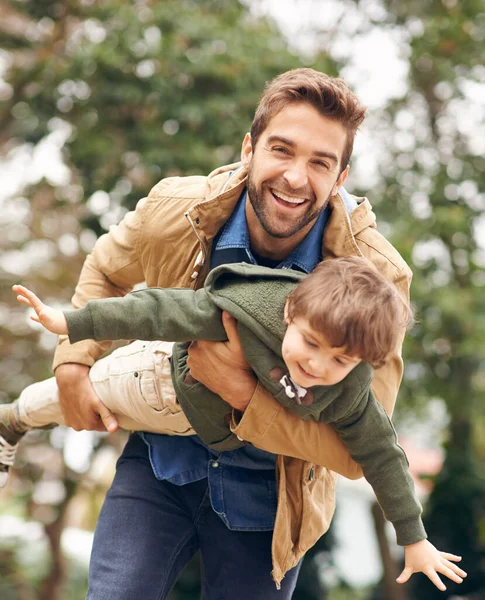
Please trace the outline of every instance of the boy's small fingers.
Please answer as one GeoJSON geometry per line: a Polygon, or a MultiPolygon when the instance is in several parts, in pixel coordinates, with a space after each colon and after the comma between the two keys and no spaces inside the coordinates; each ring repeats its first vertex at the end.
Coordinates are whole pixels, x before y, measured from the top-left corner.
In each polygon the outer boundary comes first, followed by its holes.
{"type": "Polygon", "coordinates": [[[31,304],[29,300],[23,296],[19,295],[18,294],[17,299],[20,302],[28,305],[31,306],[31,304]]]}
{"type": "Polygon", "coordinates": [[[440,552],[441,557],[442,557],[448,560],[456,562],[460,562],[462,559],[462,557],[450,553],[444,552],[440,552]]]}
{"type": "Polygon", "coordinates": [[[457,574],[448,567],[444,565],[440,568],[439,569],[440,573],[444,575],[456,583],[462,583],[463,579],[457,574]]]}
{"type": "Polygon", "coordinates": [[[30,319],[35,322],[40,323],[40,321],[37,315],[33,315],[29,317],[31,318],[30,319]]]}
{"type": "Polygon", "coordinates": [[[409,579],[413,573],[412,569],[408,567],[406,567],[399,576],[396,580],[397,582],[402,584],[409,580],[409,579]]]}
{"type": "Polygon", "coordinates": [[[425,572],[425,573],[435,586],[442,591],[446,591],[446,587],[436,572],[436,571],[432,570],[425,572]]]}
{"type": "Polygon", "coordinates": [[[40,299],[30,290],[29,289],[22,286],[18,286],[17,293],[18,293],[30,300],[40,302],[40,299]]]}
{"type": "Polygon", "coordinates": [[[467,573],[457,565],[452,562],[445,560],[447,561],[443,561],[443,564],[450,569],[455,573],[461,577],[463,578],[467,576],[467,573]]]}

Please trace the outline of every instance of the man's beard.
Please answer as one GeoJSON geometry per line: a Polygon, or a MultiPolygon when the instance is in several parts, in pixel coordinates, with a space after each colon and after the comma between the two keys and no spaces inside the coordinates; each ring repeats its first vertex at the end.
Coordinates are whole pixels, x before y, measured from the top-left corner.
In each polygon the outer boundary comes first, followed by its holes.
{"type": "Polygon", "coordinates": [[[265,185],[266,188],[270,194],[273,187],[290,196],[297,196],[309,198],[310,202],[307,211],[296,220],[287,222],[287,228],[283,230],[274,223],[265,205],[264,194],[264,186],[258,189],[252,177],[252,169],[250,164],[248,170],[248,191],[249,199],[255,214],[263,229],[266,233],[272,237],[280,239],[290,238],[313,221],[315,221],[328,204],[331,194],[327,198],[323,206],[315,207],[316,201],[315,193],[304,190],[301,194],[297,190],[287,189],[287,184],[279,180],[272,182],[276,185],[265,185]]]}

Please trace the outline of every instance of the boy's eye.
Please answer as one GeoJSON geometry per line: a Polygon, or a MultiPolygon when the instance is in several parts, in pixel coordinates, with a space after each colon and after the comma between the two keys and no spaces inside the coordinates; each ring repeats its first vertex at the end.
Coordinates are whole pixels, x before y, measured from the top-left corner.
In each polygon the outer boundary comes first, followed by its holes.
{"type": "Polygon", "coordinates": [[[339,357],[335,357],[335,361],[340,365],[342,366],[346,366],[347,364],[347,362],[343,359],[339,357]]]}
{"type": "Polygon", "coordinates": [[[304,340],[308,347],[313,348],[315,348],[314,349],[318,347],[317,344],[314,343],[309,340],[310,339],[304,338],[304,340]]]}

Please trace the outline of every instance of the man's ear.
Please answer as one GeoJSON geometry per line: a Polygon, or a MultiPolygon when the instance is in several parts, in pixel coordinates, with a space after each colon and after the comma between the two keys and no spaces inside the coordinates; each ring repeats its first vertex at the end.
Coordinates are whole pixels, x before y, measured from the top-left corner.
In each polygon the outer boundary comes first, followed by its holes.
{"type": "Polygon", "coordinates": [[[248,168],[252,157],[253,151],[251,136],[249,132],[245,136],[242,144],[241,153],[241,161],[244,167],[248,168]]]}
{"type": "Polygon", "coordinates": [[[335,196],[339,191],[347,177],[349,172],[349,166],[347,166],[342,172],[339,176],[332,190],[332,196],[335,196]]]}

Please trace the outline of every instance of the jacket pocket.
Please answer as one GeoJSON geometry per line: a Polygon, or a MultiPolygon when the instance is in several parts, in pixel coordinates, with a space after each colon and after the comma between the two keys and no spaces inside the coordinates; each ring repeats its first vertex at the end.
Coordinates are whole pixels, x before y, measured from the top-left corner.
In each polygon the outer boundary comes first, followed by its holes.
{"type": "Polygon", "coordinates": [[[163,400],[159,392],[157,382],[153,373],[143,372],[139,379],[139,387],[141,396],[146,404],[157,411],[163,411],[164,407],[163,400]]]}
{"type": "Polygon", "coordinates": [[[142,402],[158,413],[165,414],[178,414],[182,410],[176,398],[172,381],[170,360],[172,348],[172,343],[160,341],[136,341],[128,345],[117,349],[107,358],[109,362],[108,372],[114,390],[118,390],[118,393],[125,393],[134,410],[136,410],[138,402],[142,402]]]}
{"type": "MultiPolygon", "coordinates": [[[[173,343],[161,341],[153,344],[151,351],[153,363],[154,375],[152,382],[147,383],[147,399],[150,392],[156,403],[152,405],[160,410],[165,410],[170,414],[178,414],[182,410],[175,393],[172,377],[171,362],[173,343]],[[154,390],[150,389],[153,384],[154,390]]],[[[150,403],[148,398],[146,402],[150,403]]]]}

